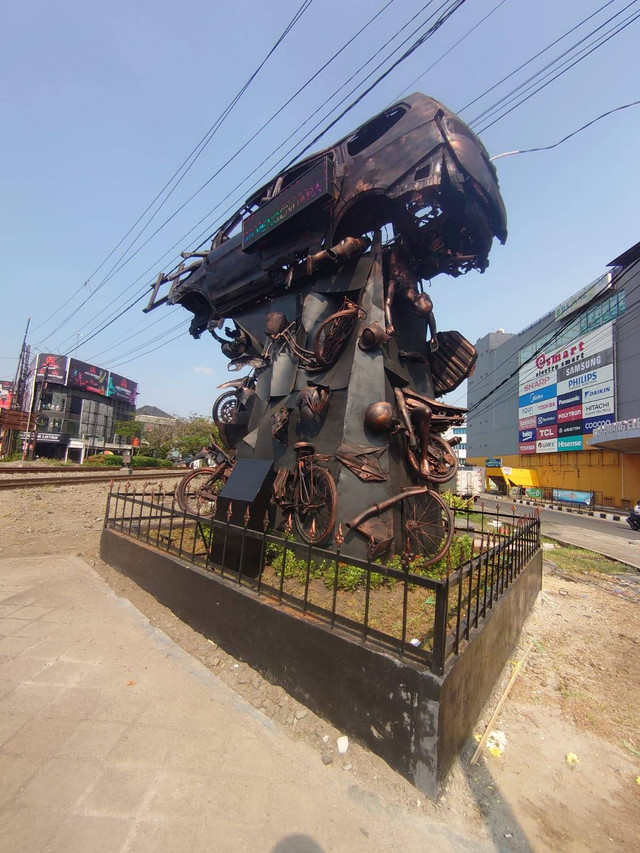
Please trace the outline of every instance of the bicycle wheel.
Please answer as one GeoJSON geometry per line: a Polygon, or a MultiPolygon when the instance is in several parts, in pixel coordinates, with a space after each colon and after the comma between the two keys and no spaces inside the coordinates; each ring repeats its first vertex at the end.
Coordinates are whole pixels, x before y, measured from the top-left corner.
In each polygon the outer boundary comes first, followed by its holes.
{"type": "Polygon", "coordinates": [[[454,520],[452,512],[438,493],[433,491],[428,491],[421,494],[408,496],[402,499],[402,527],[404,542],[411,554],[423,558],[425,565],[430,565],[441,559],[448,552],[454,533],[454,520]]]}
{"type": "Polygon", "coordinates": [[[337,491],[335,483],[329,471],[311,463],[308,467],[304,467],[296,484],[294,496],[294,525],[301,539],[310,544],[319,545],[324,543],[331,535],[335,524],[337,508],[337,491]]]}
{"type": "Polygon", "coordinates": [[[223,477],[226,465],[221,464],[213,468],[199,468],[186,475],[179,483],[176,494],[178,503],[182,511],[188,514],[212,515],[215,511],[217,499],[217,494],[224,482],[223,477]]]}
{"type": "Polygon", "coordinates": [[[412,468],[421,480],[426,482],[445,483],[454,477],[458,469],[458,461],[449,444],[438,435],[431,434],[428,449],[429,477],[424,477],[420,469],[420,448],[413,449],[407,442],[407,455],[412,468]]]}
{"type": "Polygon", "coordinates": [[[358,308],[344,310],[333,314],[321,323],[314,336],[313,347],[317,361],[324,367],[330,367],[337,361],[347,344],[352,334],[358,319],[358,308]]]}
{"type": "Polygon", "coordinates": [[[438,483],[443,483],[448,481],[456,475],[458,468],[458,459],[447,441],[437,434],[431,434],[428,449],[428,458],[430,470],[430,475],[429,479],[438,483]]]}
{"type": "Polygon", "coordinates": [[[235,391],[228,391],[219,396],[213,404],[212,415],[213,420],[217,424],[221,423],[226,424],[232,423],[238,404],[237,395],[235,391]]]}

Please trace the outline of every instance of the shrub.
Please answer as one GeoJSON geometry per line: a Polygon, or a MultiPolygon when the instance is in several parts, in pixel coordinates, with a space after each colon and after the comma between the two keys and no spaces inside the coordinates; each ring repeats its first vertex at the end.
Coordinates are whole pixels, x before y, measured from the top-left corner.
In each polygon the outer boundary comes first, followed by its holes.
{"type": "Polygon", "coordinates": [[[83,464],[91,466],[102,467],[122,467],[123,463],[123,457],[120,455],[115,455],[99,454],[97,455],[91,456],[86,459],[83,464]]]}
{"type": "Polygon", "coordinates": [[[173,462],[169,459],[161,459],[140,455],[132,456],[130,464],[132,468],[169,468],[173,467],[173,462]]]}
{"type": "Polygon", "coordinates": [[[474,506],[473,498],[464,498],[454,494],[450,491],[447,491],[441,494],[441,496],[445,503],[455,512],[459,511],[464,512],[469,512],[473,510],[474,506]]]}

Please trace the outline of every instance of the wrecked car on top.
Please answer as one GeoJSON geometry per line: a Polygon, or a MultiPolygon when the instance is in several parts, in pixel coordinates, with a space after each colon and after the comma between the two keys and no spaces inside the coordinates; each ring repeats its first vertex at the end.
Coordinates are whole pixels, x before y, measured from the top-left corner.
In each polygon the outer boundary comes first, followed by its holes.
{"type": "Polygon", "coordinates": [[[182,305],[194,314],[189,331],[195,337],[235,313],[288,290],[298,279],[307,279],[326,263],[337,265],[368,247],[367,234],[391,224],[394,242],[408,252],[418,276],[427,280],[440,273],[457,276],[473,269],[484,272],[494,236],[503,244],[507,237],[506,216],[495,169],[484,146],[463,121],[433,98],[417,93],[399,101],[333,145],[285,169],[248,199],[214,234],[210,251],[182,254],[193,262],[158,278],[147,310],[165,302],[182,305]],[[158,299],[159,287],[169,282],[169,295],[158,299]]]}

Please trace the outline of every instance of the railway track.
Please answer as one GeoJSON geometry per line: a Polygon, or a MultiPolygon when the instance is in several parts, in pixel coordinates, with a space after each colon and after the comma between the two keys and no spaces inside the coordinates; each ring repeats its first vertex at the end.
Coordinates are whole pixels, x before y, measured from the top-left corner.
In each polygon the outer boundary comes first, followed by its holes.
{"type": "MultiPolygon", "coordinates": [[[[94,473],[78,473],[72,472],[46,477],[13,476],[0,479],[0,490],[6,490],[32,487],[82,485],[94,483],[123,482],[141,480],[145,481],[169,478],[179,478],[183,476],[185,471],[181,469],[174,470],[160,469],[148,469],[142,472],[126,474],[119,470],[115,471],[94,473]]],[[[30,473],[36,470],[29,468],[30,473]]],[[[0,470],[6,472],[6,468],[0,470]]],[[[44,467],[45,471],[50,470],[44,467]]]]}

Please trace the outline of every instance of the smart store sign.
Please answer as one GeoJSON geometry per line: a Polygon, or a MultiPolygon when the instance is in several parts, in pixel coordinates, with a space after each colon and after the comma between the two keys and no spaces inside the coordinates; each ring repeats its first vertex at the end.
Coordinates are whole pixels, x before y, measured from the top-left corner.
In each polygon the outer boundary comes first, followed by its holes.
{"type": "Polygon", "coordinates": [[[590,436],[601,423],[615,421],[615,390],[613,340],[613,325],[609,323],[572,341],[566,345],[540,353],[533,362],[523,367],[520,372],[518,424],[520,453],[545,453],[585,449],[586,443],[585,436],[590,436]]]}

